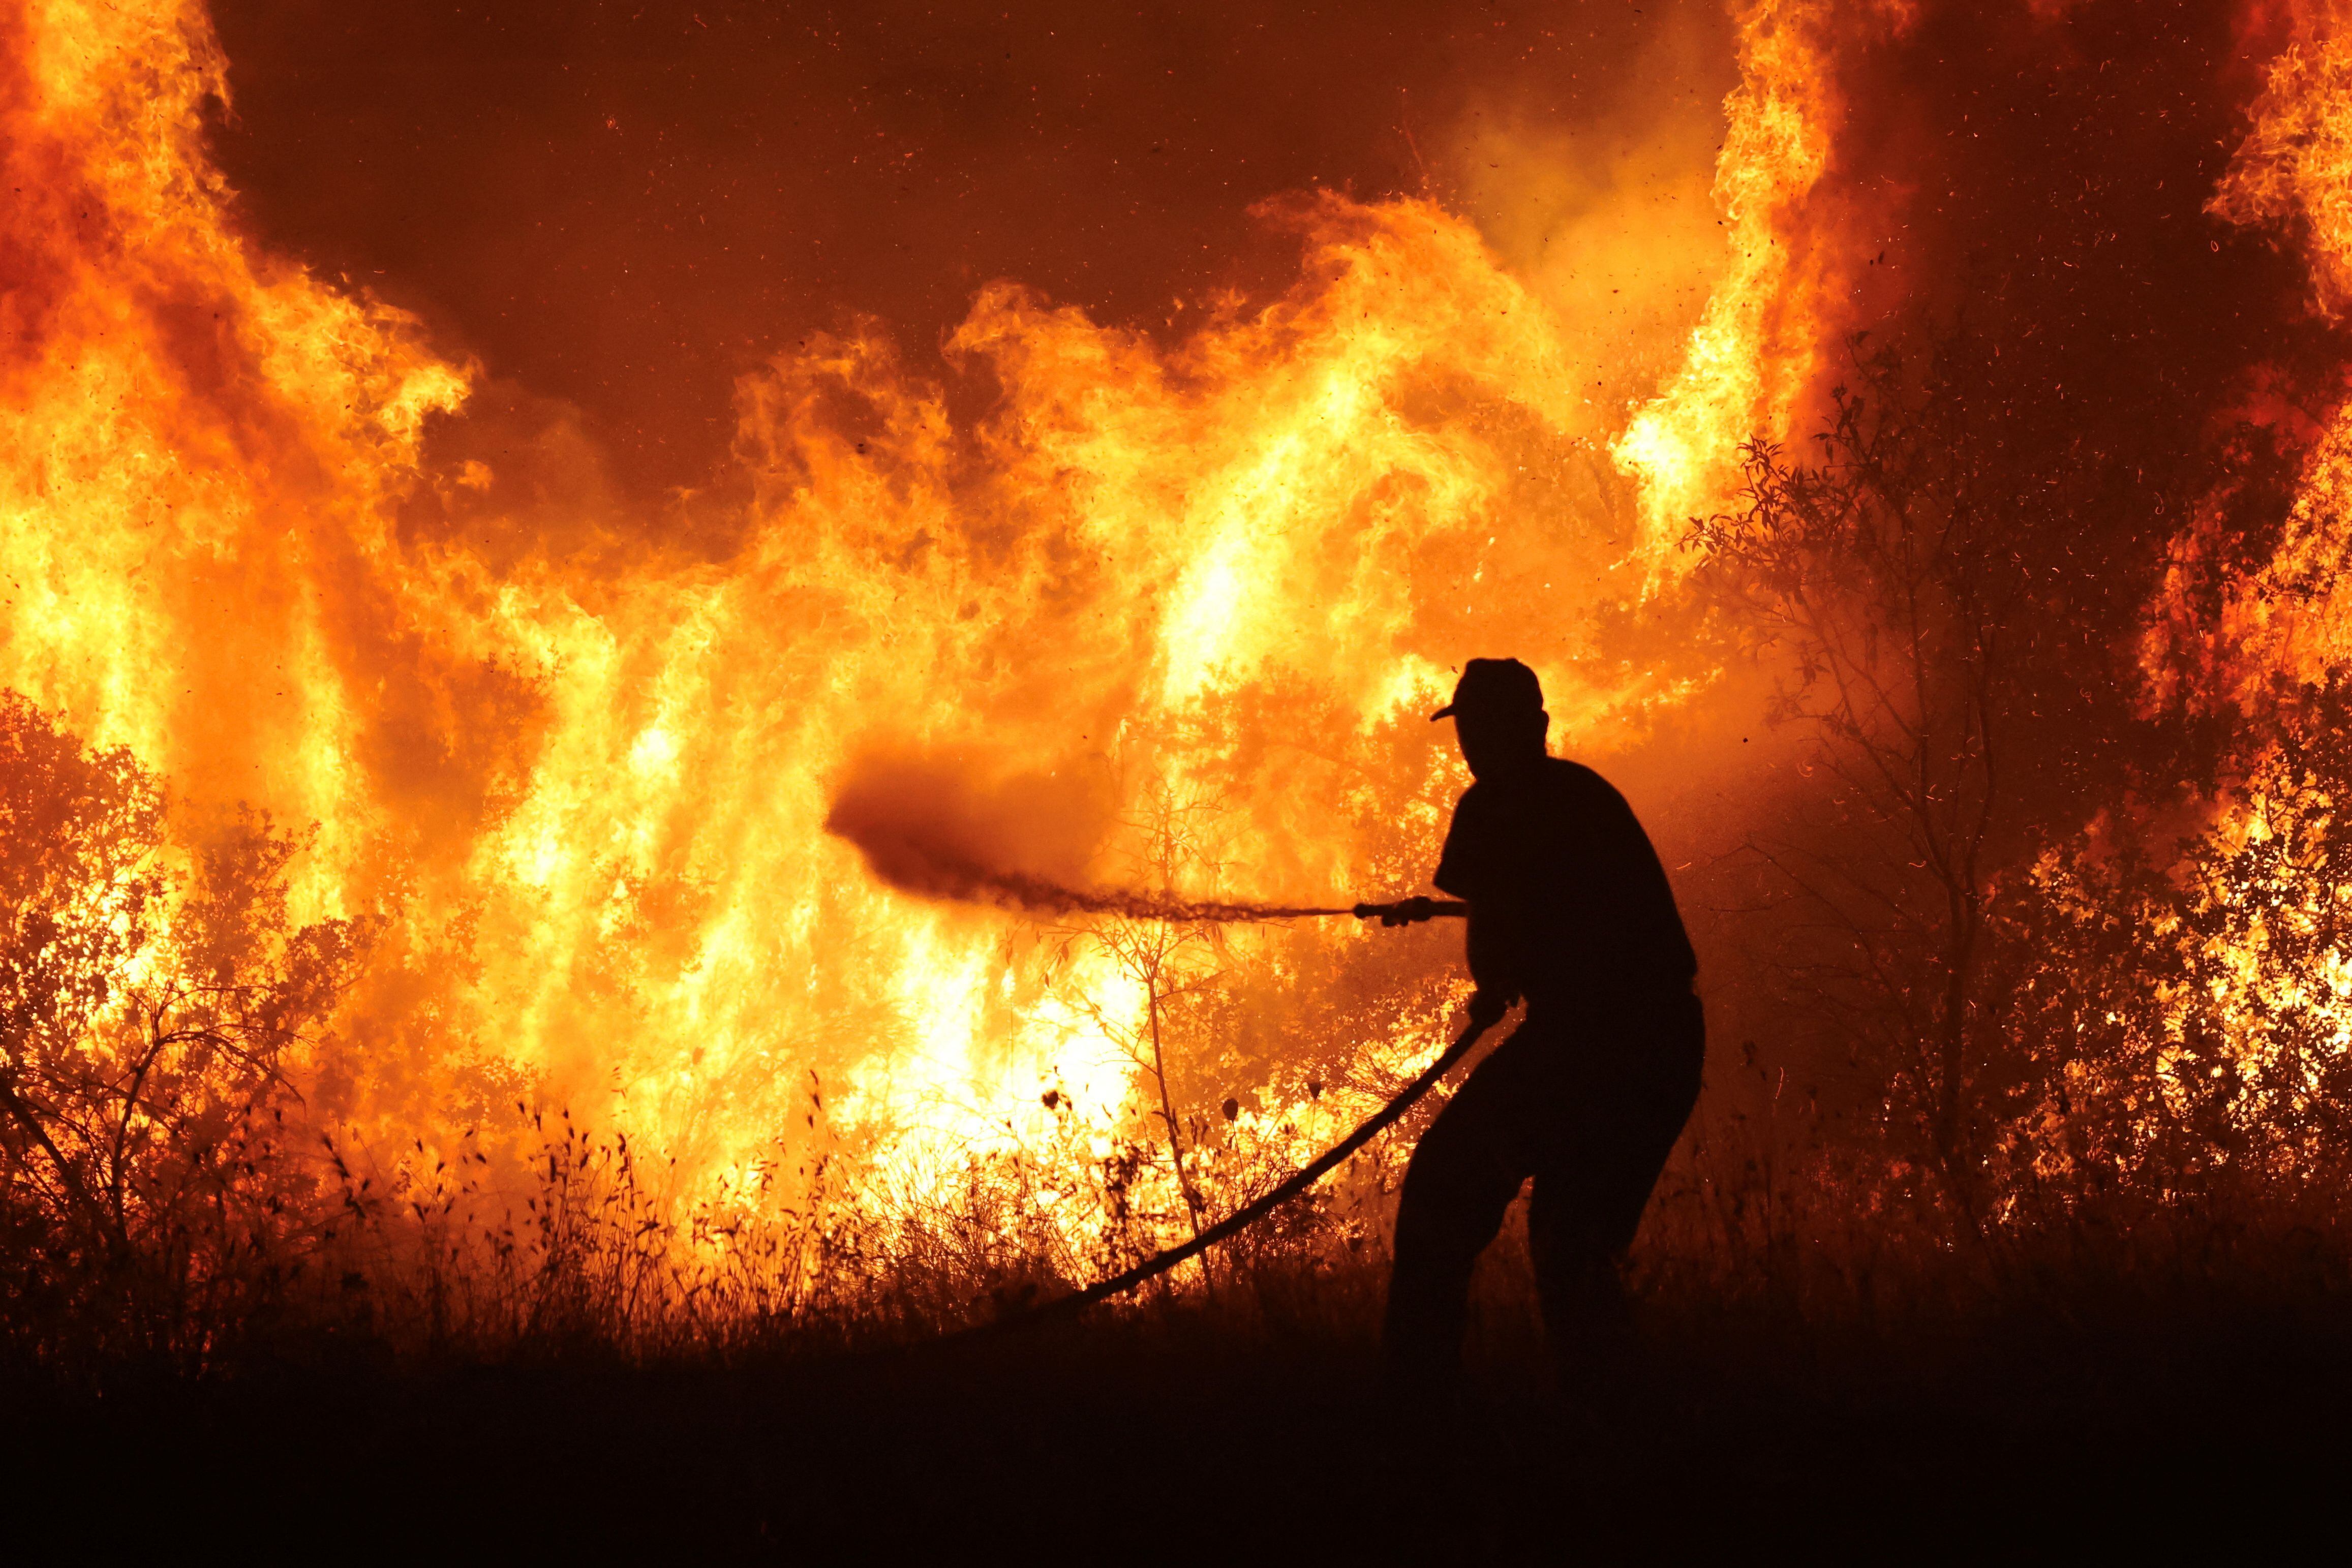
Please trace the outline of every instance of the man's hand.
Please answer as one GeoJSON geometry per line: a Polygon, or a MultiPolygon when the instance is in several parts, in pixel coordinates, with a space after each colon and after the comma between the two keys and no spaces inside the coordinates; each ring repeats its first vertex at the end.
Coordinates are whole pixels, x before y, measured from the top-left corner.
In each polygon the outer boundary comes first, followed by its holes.
{"type": "Polygon", "coordinates": [[[1492,1028],[1502,1019],[1517,999],[1515,996],[1483,988],[1475,991],[1467,1005],[1470,1021],[1482,1030],[1492,1028]]]}
{"type": "Polygon", "coordinates": [[[1415,896],[1382,907],[1380,917],[1383,927],[1397,927],[1427,921],[1433,917],[1433,901],[1425,896],[1415,896]]]}

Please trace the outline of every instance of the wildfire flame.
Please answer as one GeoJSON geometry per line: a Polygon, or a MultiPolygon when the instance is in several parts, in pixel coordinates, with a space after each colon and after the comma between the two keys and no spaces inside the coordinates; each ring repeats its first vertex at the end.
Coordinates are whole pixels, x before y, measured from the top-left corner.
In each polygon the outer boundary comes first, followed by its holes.
{"type": "MultiPolygon", "coordinates": [[[[168,780],[192,833],[244,802],[318,831],[299,868],[299,914],[382,918],[369,966],[303,1070],[314,1113],[383,1147],[482,1133],[514,1092],[625,1128],[712,1183],[788,1160],[814,1071],[831,1126],[880,1130],[903,1171],[957,1159],[1051,1081],[1100,1118],[1125,1113],[1135,1071],[1086,1020],[1144,1005],[1110,956],[1038,939],[1022,923],[906,895],[975,889],[1067,913],[1139,907],[1066,889],[1148,883],[1153,914],[1298,909],[1418,886],[1457,775],[1423,718],[1467,652],[1520,649],[1546,676],[1560,733],[1580,742],[1680,694],[1705,673],[1589,666],[1591,620],[1634,590],[1612,574],[1643,551],[1612,525],[1614,488],[1559,325],[1464,222],[1432,204],[1306,196],[1262,214],[1304,248],[1297,279],[1270,305],[1232,304],[1167,346],[1000,283],[982,290],[946,351],[1004,387],[998,411],[964,425],[878,329],[810,341],[740,386],[738,458],[751,492],[739,551],[709,564],[625,540],[592,557],[494,558],[462,526],[499,493],[495,463],[436,470],[424,444],[429,421],[462,417],[474,371],[434,356],[414,321],[247,244],[200,140],[202,103],[226,92],[224,65],[201,11],[165,1],[121,7],[27,6],[9,21],[4,107],[12,185],[0,537],[11,603],[0,675],[99,746],[125,745],[168,780]],[[918,872],[881,845],[871,757],[954,758],[954,780],[1027,780],[1022,809],[949,823],[1032,867],[1025,883],[933,852],[918,872]],[[418,527],[419,498],[457,527],[418,527]]],[[[1290,967],[1266,1009],[1344,976],[1355,934],[1236,936],[1226,962],[1290,967]]],[[[1433,1049],[1442,1019],[1391,1013],[1384,1040],[1332,1041],[1349,1051],[1433,1049]]]]}
{"type": "MultiPolygon", "coordinates": [[[[202,139],[204,104],[226,94],[226,65],[194,0],[28,1],[0,13],[0,142],[14,207],[0,243],[0,677],[98,747],[124,747],[169,783],[184,847],[203,844],[247,804],[310,836],[291,868],[294,917],[367,921],[367,962],[296,1069],[311,1115],[385,1156],[497,1136],[516,1098],[562,1105],[677,1158],[680,1199],[721,1191],[784,1201],[814,1144],[849,1139],[908,1187],[952,1183],[973,1149],[1020,1143],[1062,1105],[1108,1127],[1136,1112],[1138,1019],[1160,1026],[1162,970],[1021,917],[1285,915],[1418,889],[1464,774],[1425,720],[1465,656],[1511,652],[1536,665],[1567,748],[1610,758],[1723,679],[1707,657],[1614,632],[1668,605],[1688,520],[1735,500],[1742,442],[1801,434],[1834,344],[1861,321],[1877,195],[1837,183],[1850,117],[1841,60],[1918,22],[1910,7],[1760,2],[1738,13],[1740,73],[1715,176],[1720,238],[1659,260],[1711,284],[1667,377],[1619,419],[1587,407],[1594,340],[1438,201],[1305,193],[1260,209],[1301,257],[1276,298],[1223,302],[1171,341],[1092,319],[1011,282],[983,287],[944,348],[950,372],[991,378],[1003,397],[972,419],[877,325],[805,340],[739,384],[731,547],[698,555],[604,517],[520,549],[476,526],[516,503],[500,460],[441,461],[431,433],[464,421],[481,371],[435,353],[418,322],[247,239],[202,139]]],[[[1290,1062],[1426,1059],[1463,985],[1437,947],[1385,948],[1349,925],[1229,932],[1180,977],[1223,987],[1225,1032],[1286,1037],[1290,1062]]],[[[2215,211],[2246,225],[2303,214],[2326,309],[2345,296],[2343,46],[2316,21],[2276,69],[2215,211]]],[[[2274,573],[2326,578],[2266,667],[2343,664],[2336,574],[2347,467],[2338,408],[2274,573]]],[[[1303,1148],[1322,1130],[1266,1061],[1221,1057],[1210,1097],[1258,1092],[1303,1148]]],[[[2230,614],[2284,624],[2257,572],[2230,614]]]]}

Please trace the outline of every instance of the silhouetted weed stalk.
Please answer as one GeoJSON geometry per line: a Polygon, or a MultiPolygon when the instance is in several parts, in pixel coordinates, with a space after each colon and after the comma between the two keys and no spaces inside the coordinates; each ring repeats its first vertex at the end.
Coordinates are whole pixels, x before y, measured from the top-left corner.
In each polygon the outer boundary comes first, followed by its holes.
{"type": "MultiPolygon", "coordinates": [[[[419,1354],[521,1358],[590,1353],[647,1358],[709,1355],[788,1345],[831,1346],[925,1336],[998,1317],[1128,1266],[1183,1234],[1188,1216],[1165,1168],[1164,1148],[1145,1137],[1113,1139],[1107,1153],[1067,1115],[1054,1118],[1042,1146],[972,1154],[951,1183],[927,1170],[918,1181],[886,1161],[826,1160],[788,1202],[751,1184],[681,1204],[667,1164],[649,1169],[625,1135],[591,1136],[564,1114],[522,1111],[534,1147],[511,1167],[469,1144],[452,1159],[415,1143],[404,1160],[355,1162],[330,1144],[329,1209],[313,1221],[293,1278],[310,1270],[320,1322],[419,1354]]],[[[1218,1280],[1250,1283],[1282,1312],[1317,1280],[1379,1259],[1379,1213],[1401,1169],[1402,1145],[1372,1153],[1328,1193],[1261,1228],[1219,1260],[1218,1280]]],[[[1251,1200],[1289,1174],[1288,1141],[1270,1134],[1216,1142],[1190,1170],[1197,1198],[1221,1212],[1251,1200]]],[[[1185,1300],[1187,1292],[1163,1281],[1141,1301],[1146,1309],[1185,1300]]]]}

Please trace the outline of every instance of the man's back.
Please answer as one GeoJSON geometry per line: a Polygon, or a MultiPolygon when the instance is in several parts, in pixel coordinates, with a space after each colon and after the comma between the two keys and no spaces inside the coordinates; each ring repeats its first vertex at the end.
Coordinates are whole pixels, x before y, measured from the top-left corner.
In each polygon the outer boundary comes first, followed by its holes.
{"type": "Polygon", "coordinates": [[[1513,966],[1533,1011],[1546,1012],[1632,991],[1687,988],[1696,973],[1696,963],[1662,865],[1636,817],[1618,791],[1590,768],[1546,756],[1529,766],[1476,782],[1459,800],[1434,882],[1440,889],[1470,901],[1482,922],[1493,922],[1515,950],[1513,966]]]}

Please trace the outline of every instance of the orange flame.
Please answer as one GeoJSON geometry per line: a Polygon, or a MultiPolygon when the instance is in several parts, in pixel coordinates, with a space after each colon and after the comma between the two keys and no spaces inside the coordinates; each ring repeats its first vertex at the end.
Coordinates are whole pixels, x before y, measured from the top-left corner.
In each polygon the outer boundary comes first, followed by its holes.
{"type": "Polygon", "coordinates": [[[1690,340],[1684,364],[1662,392],[1636,413],[1612,448],[1620,468],[1641,482],[1644,557],[1654,571],[1670,570],[1689,518],[1723,510],[1738,487],[1738,446],[1752,436],[1785,440],[1797,399],[1812,377],[1829,316],[1818,259],[1794,254],[1790,230],[1826,169],[1838,117],[1830,50],[1817,34],[1826,18],[1807,5],[1759,0],[1745,9],[1740,33],[1741,84],[1726,105],[1729,124],[1716,174],[1715,196],[1724,214],[1728,265],[1690,340]]]}
{"type": "MultiPolygon", "coordinates": [[[[2,26],[0,100],[16,210],[0,315],[0,555],[11,612],[0,680],[163,772],[196,823],[246,801],[320,831],[297,890],[305,915],[383,914],[376,961],[306,1069],[313,1106],[384,1147],[488,1125],[518,1092],[567,1103],[676,1155],[688,1190],[737,1190],[813,1136],[812,1073],[834,1129],[858,1127],[898,1181],[941,1180],[971,1148],[1018,1140],[1047,1081],[1107,1127],[1129,1112],[1136,1070],[1115,1039],[1144,1000],[1111,952],[1049,939],[1004,914],[939,906],[883,885],[825,823],[876,755],[1015,791],[989,831],[1025,842],[1046,877],[1145,883],[1180,902],[1256,895],[1316,905],[1418,887],[1460,774],[1423,717],[1465,655],[1509,649],[1538,667],[1567,744],[1605,752],[1646,709],[1674,704],[1708,674],[1600,661],[1593,626],[1717,487],[1738,437],[1784,418],[1818,331],[1773,222],[1818,176],[1825,117],[1801,26],[1758,10],[1717,187],[1733,222],[1729,268],[1676,378],[1612,448],[1637,497],[1591,440],[1575,339],[1460,219],[1427,201],[1367,205],[1326,193],[1266,210],[1304,248],[1297,282],[1262,308],[1229,300],[1187,339],[1162,344],[1001,283],[982,290],[948,347],[950,367],[1003,388],[995,413],[962,425],[877,328],[812,341],[741,384],[737,455],[752,498],[726,559],[681,560],[625,528],[593,555],[492,553],[462,526],[500,503],[496,464],[433,466],[427,425],[462,413],[473,371],[430,352],[415,322],[240,240],[199,131],[225,64],[193,3],[27,4],[2,26]],[[436,532],[404,521],[422,497],[456,524],[436,532]],[[1645,528],[1629,542],[1610,519],[1637,499],[1645,528]]],[[[1365,936],[1352,931],[1236,933],[1218,951],[1238,999],[1278,1027],[1304,994],[1354,985],[1365,936]]],[[[1301,1051],[1429,1051],[1440,1042],[1443,956],[1415,947],[1422,998],[1383,991],[1301,1051]]]]}

